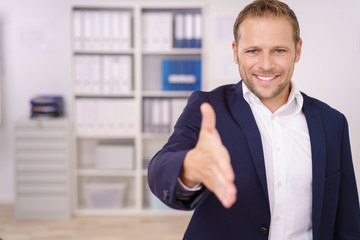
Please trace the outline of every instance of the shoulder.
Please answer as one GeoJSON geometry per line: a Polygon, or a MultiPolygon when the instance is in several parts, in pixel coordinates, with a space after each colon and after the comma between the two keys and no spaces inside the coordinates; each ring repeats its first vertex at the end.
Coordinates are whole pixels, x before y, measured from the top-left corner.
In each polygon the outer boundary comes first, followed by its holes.
{"type": "Polygon", "coordinates": [[[346,119],[344,115],[339,111],[326,103],[318,99],[309,96],[302,92],[303,93],[301,93],[304,99],[304,103],[303,110],[312,112],[310,111],[316,110],[322,117],[322,119],[329,121],[346,121],[346,119]]]}
{"type": "Polygon", "coordinates": [[[189,99],[189,103],[196,102],[215,102],[219,101],[224,100],[224,97],[228,96],[228,95],[231,91],[235,91],[237,92],[242,91],[241,88],[241,82],[239,82],[235,84],[222,85],[210,91],[194,91],[191,95],[189,99]]]}
{"type": "Polygon", "coordinates": [[[201,118],[200,105],[205,102],[210,103],[216,112],[220,109],[225,109],[226,102],[226,98],[231,94],[230,92],[237,88],[237,87],[242,84],[238,83],[236,84],[222,85],[210,91],[194,91],[189,98],[186,106],[183,112],[180,117],[181,123],[188,122],[199,122],[201,118]]]}

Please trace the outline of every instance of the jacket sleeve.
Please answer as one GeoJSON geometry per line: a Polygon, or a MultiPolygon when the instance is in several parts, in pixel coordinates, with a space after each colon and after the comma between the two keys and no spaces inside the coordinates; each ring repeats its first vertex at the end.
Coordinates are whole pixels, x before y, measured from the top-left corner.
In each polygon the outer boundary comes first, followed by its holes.
{"type": "Polygon", "coordinates": [[[185,108],[178,120],[174,128],[174,131],[165,145],[153,158],[150,162],[148,169],[148,181],[150,189],[162,202],[172,208],[186,210],[193,210],[200,200],[204,198],[208,191],[204,186],[201,191],[196,192],[188,201],[180,200],[176,197],[176,190],[177,180],[183,165],[184,159],[188,151],[195,147],[197,142],[201,124],[201,118],[200,105],[208,100],[203,92],[197,91],[191,95],[185,108]]]}
{"type": "Polygon", "coordinates": [[[343,138],[342,143],[342,153],[341,174],[340,193],[339,197],[339,201],[336,220],[335,224],[335,228],[334,239],[339,240],[356,240],[360,239],[360,215],[358,194],[357,189],[356,182],[352,160],[347,122],[344,116],[343,138]]]}

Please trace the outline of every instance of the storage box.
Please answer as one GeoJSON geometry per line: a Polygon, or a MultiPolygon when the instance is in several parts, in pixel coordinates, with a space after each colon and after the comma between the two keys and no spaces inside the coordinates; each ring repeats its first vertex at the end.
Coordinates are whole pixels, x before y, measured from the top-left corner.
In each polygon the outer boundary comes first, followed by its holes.
{"type": "Polygon", "coordinates": [[[120,183],[86,183],[84,186],[84,199],[86,207],[91,208],[123,208],[125,205],[126,187],[126,183],[118,182],[120,183]]]}
{"type": "Polygon", "coordinates": [[[96,168],[101,169],[119,169],[130,170],[134,168],[134,147],[130,145],[98,145],[96,148],[95,164],[96,168]]]}

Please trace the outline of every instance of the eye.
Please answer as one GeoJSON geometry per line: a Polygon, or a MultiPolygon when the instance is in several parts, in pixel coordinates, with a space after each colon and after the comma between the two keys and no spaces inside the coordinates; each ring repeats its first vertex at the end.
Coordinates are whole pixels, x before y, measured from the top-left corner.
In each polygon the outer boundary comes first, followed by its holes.
{"type": "Polygon", "coordinates": [[[285,50],[283,49],[277,49],[276,48],[275,53],[280,54],[285,52],[285,50]]]}
{"type": "Polygon", "coordinates": [[[246,51],[248,52],[246,53],[252,54],[256,54],[258,51],[255,49],[251,49],[246,51]]]}

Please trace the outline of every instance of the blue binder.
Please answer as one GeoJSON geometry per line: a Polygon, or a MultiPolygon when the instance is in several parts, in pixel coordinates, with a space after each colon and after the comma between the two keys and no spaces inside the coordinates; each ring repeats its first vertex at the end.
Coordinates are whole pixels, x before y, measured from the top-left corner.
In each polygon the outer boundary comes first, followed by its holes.
{"type": "Polygon", "coordinates": [[[164,91],[192,91],[201,89],[201,59],[164,59],[162,62],[162,78],[163,82],[162,86],[164,91]]]}

